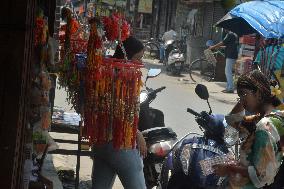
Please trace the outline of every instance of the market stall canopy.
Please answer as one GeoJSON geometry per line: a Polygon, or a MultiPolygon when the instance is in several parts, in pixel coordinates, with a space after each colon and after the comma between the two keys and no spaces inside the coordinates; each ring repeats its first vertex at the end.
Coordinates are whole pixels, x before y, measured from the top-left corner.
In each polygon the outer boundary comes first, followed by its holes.
{"type": "Polygon", "coordinates": [[[284,38],[284,1],[275,1],[277,0],[269,1],[266,0],[262,1],[253,1],[241,4],[234,8],[219,21],[217,22],[215,26],[224,28],[229,30],[239,35],[240,36],[254,33],[258,33],[257,32],[266,38],[284,38]]]}

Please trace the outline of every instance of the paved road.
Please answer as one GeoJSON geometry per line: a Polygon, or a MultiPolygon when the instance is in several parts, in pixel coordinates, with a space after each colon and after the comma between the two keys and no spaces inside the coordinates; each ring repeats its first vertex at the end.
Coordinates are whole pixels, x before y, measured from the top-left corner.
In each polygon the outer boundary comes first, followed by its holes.
{"type": "MultiPolygon", "coordinates": [[[[186,108],[190,107],[198,112],[203,111],[208,109],[207,103],[199,98],[194,92],[195,85],[189,82],[179,81],[181,79],[178,77],[169,76],[164,72],[156,78],[148,79],[147,86],[155,89],[162,86],[168,87],[165,90],[158,94],[156,100],[150,105],[154,108],[160,109],[164,112],[165,118],[165,122],[166,126],[170,127],[177,133],[178,137],[182,137],[189,132],[196,132],[201,133],[201,132],[195,121],[193,116],[186,112],[186,108]]],[[[81,169],[80,174],[81,180],[85,181],[86,187],[82,188],[90,188],[90,179],[92,163],[91,159],[83,157],[81,161],[81,169]]],[[[76,164],[76,160],[75,157],[68,156],[54,155],[53,158],[55,167],[61,167],[59,166],[74,168],[76,164]]],[[[213,109],[213,112],[225,114],[232,108],[232,104],[227,104],[223,102],[218,101],[213,98],[209,100],[213,109]]],[[[70,107],[65,103],[65,92],[62,90],[57,90],[55,104],[62,107],[63,106],[67,111],[70,107]]],[[[63,135],[53,134],[52,137],[71,139],[76,139],[76,135],[63,135]]],[[[147,64],[146,68],[159,68],[163,66],[159,65],[152,62],[147,64]]],[[[123,189],[119,181],[116,181],[113,189],[123,189]]],[[[186,75],[183,79],[188,79],[186,75]]],[[[143,72],[145,76],[146,69],[143,72]]],[[[65,148],[67,146],[59,146],[65,148]]]]}
{"type": "MultiPolygon", "coordinates": [[[[172,127],[180,138],[188,132],[200,132],[200,130],[196,123],[195,124],[194,116],[186,112],[186,109],[189,107],[199,112],[209,110],[207,103],[203,100],[198,97],[194,92],[195,84],[188,82],[182,82],[180,77],[176,77],[170,76],[163,72],[162,74],[155,78],[149,79],[146,85],[155,89],[162,86],[168,87],[163,91],[157,95],[157,97],[150,106],[157,108],[163,111],[165,116],[165,123],[167,127],[172,127]]],[[[214,113],[226,114],[232,109],[232,105],[218,101],[212,98],[213,99],[209,99],[211,105],[214,113]]],[[[146,68],[157,68],[162,67],[155,64],[149,64],[146,68]]],[[[182,78],[186,80],[190,78],[185,74],[182,78]]]]}

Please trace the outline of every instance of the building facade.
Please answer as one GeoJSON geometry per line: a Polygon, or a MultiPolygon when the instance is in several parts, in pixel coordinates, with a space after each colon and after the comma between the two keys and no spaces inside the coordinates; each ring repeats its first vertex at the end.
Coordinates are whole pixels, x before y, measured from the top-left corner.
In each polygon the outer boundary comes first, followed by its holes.
{"type": "Polygon", "coordinates": [[[203,52],[206,48],[206,40],[212,40],[216,43],[222,39],[222,29],[214,27],[214,24],[225,15],[226,11],[222,6],[221,2],[217,0],[179,0],[177,7],[176,19],[175,24],[176,22],[176,31],[186,31],[187,41],[187,63],[191,62],[196,59],[203,56],[203,52]]]}

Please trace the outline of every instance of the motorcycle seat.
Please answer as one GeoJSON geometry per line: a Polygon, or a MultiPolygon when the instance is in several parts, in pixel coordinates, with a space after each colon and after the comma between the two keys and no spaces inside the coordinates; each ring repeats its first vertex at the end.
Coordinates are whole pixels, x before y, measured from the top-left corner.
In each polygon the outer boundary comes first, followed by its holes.
{"type": "Polygon", "coordinates": [[[142,131],[143,136],[147,139],[150,140],[154,138],[160,137],[163,136],[170,138],[176,138],[177,136],[176,134],[171,128],[167,127],[156,127],[154,128],[153,128],[142,131]]]}

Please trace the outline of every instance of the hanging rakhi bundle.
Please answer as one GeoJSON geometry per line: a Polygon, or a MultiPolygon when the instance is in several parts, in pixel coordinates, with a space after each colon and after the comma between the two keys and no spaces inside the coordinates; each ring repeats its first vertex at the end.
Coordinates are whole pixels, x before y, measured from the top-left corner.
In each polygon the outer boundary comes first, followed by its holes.
{"type": "Polygon", "coordinates": [[[86,53],[87,49],[87,40],[83,39],[80,31],[79,30],[79,24],[71,15],[71,10],[66,8],[66,12],[67,24],[61,28],[60,43],[61,41],[61,62],[59,74],[59,82],[60,86],[65,88],[67,92],[67,99],[68,103],[72,105],[77,112],[79,111],[79,94],[78,94],[80,83],[78,75],[79,75],[77,68],[76,54],[81,53],[86,53]]]}
{"type": "Polygon", "coordinates": [[[36,20],[36,26],[34,30],[35,38],[34,37],[34,42],[35,46],[37,46],[41,44],[44,44],[46,40],[45,29],[45,20],[41,17],[37,17],[36,20]]]}
{"type": "Polygon", "coordinates": [[[46,147],[47,143],[49,146],[50,144],[49,136],[47,131],[50,127],[51,123],[51,118],[49,97],[49,93],[52,86],[48,69],[49,61],[48,56],[48,52],[50,47],[48,44],[48,24],[47,19],[44,18],[42,9],[37,9],[38,14],[36,20],[36,26],[34,30],[35,37],[34,46],[35,51],[33,61],[31,68],[32,72],[31,78],[30,95],[31,97],[29,111],[29,122],[33,131],[33,135],[34,153],[38,154],[43,152],[42,146],[46,147]]]}
{"type": "Polygon", "coordinates": [[[135,148],[136,135],[138,123],[138,107],[139,109],[138,97],[140,93],[141,79],[141,72],[139,68],[144,67],[140,63],[123,60],[108,58],[102,58],[102,44],[101,35],[97,27],[98,22],[91,24],[91,30],[88,45],[87,67],[85,77],[85,88],[84,119],[84,130],[83,134],[85,138],[89,139],[90,144],[101,145],[111,141],[116,149],[125,148],[135,148]]]}
{"type": "Polygon", "coordinates": [[[129,25],[123,16],[119,13],[114,13],[112,16],[108,17],[103,17],[102,21],[103,21],[104,26],[105,34],[108,40],[113,41],[119,39],[119,34],[121,31],[121,41],[123,41],[129,37],[130,33],[130,27],[129,25]],[[120,24],[119,24],[121,21],[121,27],[120,24]]]}
{"type": "Polygon", "coordinates": [[[105,78],[107,77],[105,72],[102,67],[102,53],[101,49],[102,47],[102,43],[101,38],[98,32],[97,26],[98,20],[93,22],[91,24],[90,36],[89,36],[87,56],[86,69],[84,81],[85,90],[84,97],[84,131],[83,135],[91,141],[94,142],[94,138],[100,131],[95,127],[98,123],[98,114],[102,112],[107,112],[104,110],[98,108],[102,108],[98,104],[99,99],[102,98],[103,91],[107,97],[106,90],[107,81],[106,80],[103,87],[101,79],[102,78],[102,74],[104,74],[105,78]]]}
{"type": "Polygon", "coordinates": [[[89,72],[86,73],[85,88],[84,125],[85,131],[84,136],[89,139],[91,144],[102,145],[112,140],[113,144],[116,149],[125,148],[131,148],[135,147],[136,135],[138,123],[138,112],[139,106],[138,97],[140,93],[141,79],[141,72],[139,68],[143,66],[143,65],[128,62],[128,64],[122,63],[120,62],[125,60],[107,59],[100,60],[98,53],[96,54],[93,60],[97,63],[92,74],[89,72]]]}
{"type": "Polygon", "coordinates": [[[114,63],[117,70],[117,75],[115,76],[114,91],[113,117],[112,124],[113,140],[113,144],[116,149],[124,147],[125,148],[135,147],[136,136],[139,117],[138,116],[139,108],[139,104],[138,97],[140,93],[141,79],[141,75],[140,66],[130,62],[131,63],[125,64],[118,63],[114,63]]]}

